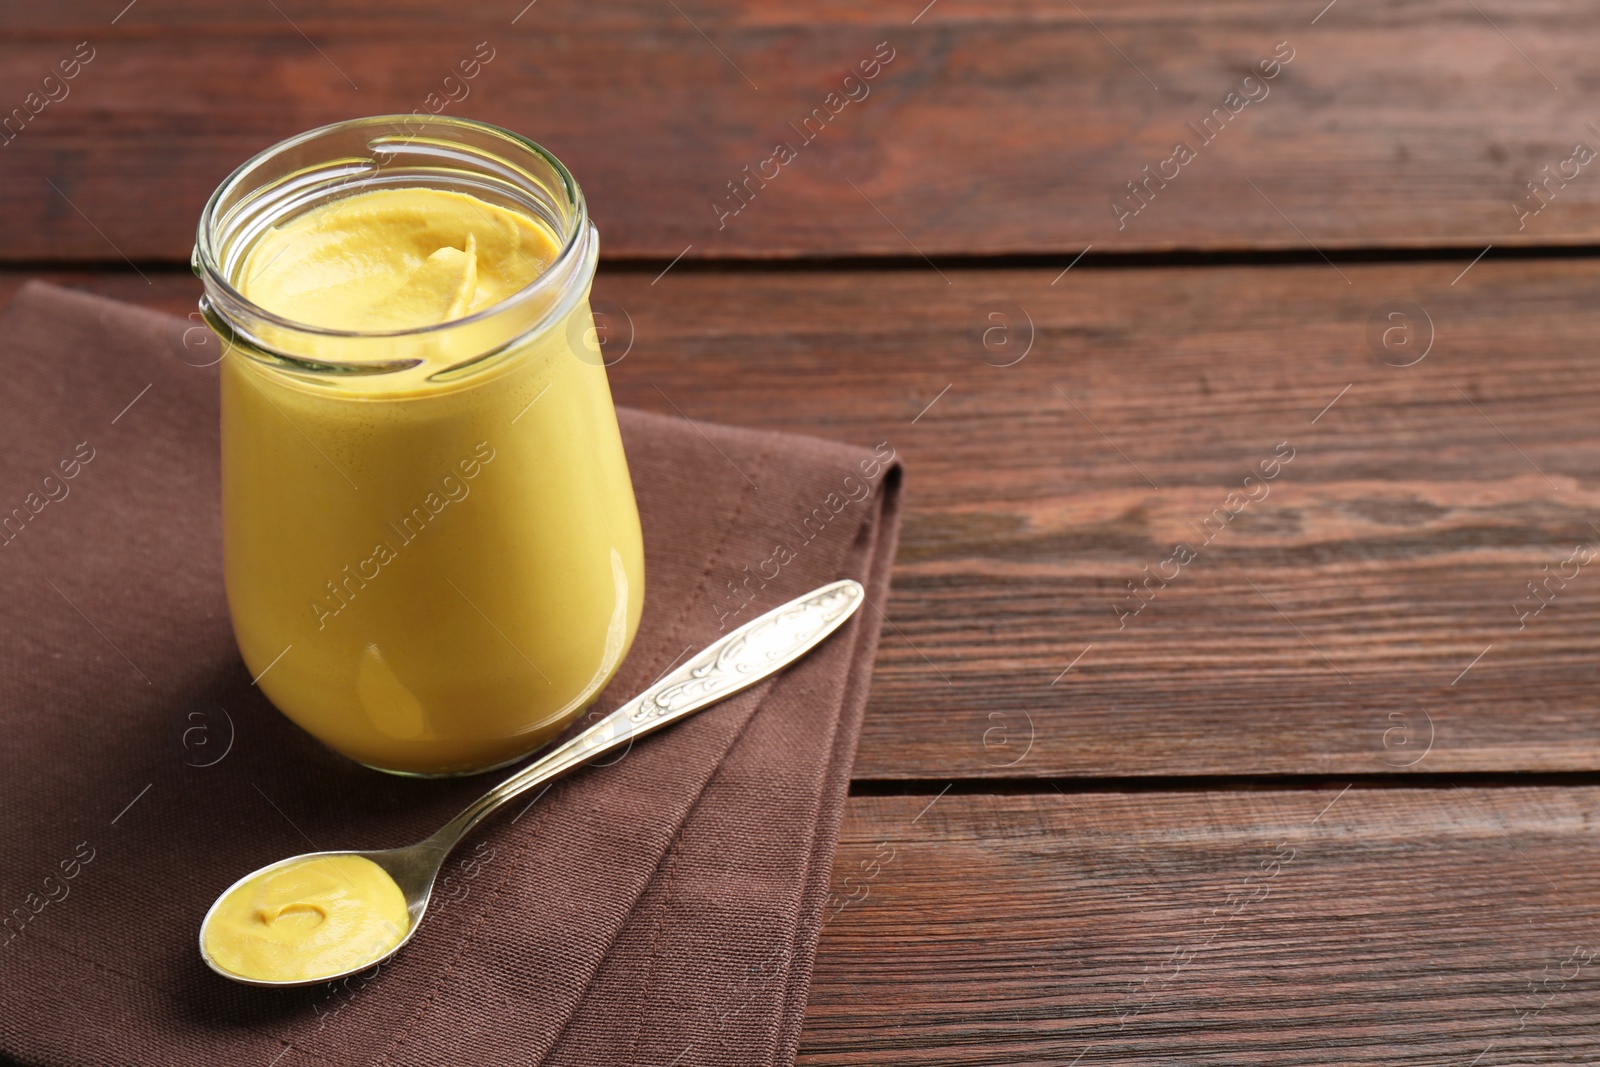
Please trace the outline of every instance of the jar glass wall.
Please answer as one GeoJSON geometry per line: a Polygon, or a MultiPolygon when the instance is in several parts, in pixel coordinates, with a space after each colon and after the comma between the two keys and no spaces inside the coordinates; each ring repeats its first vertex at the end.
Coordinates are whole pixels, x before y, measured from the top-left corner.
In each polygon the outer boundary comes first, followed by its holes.
{"type": "Polygon", "coordinates": [[[200,309],[221,340],[223,563],[236,642],[252,675],[277,708],[330,747],[376,769],[417,774],[468,773],[509,763],[545,744],[588,705],[613,674],[633,641],[643,601],[643,558],[637,511],[588,301],[598,242],[577,185],[558,160],[531,142],[486,124],[436,117],[394,116],[341,122],[283,142],[242,165],[214,194],[201,219],[193,266],[206,288],[200,309]],[[413,188],[460,194],[531,221],[547,233],[554,256],[535,280],[498,302],[448,322],[390,331],[334,330],[307,324],[251,301],[240,278],[254,247],[308,214],[360,193],[413,188]]]}

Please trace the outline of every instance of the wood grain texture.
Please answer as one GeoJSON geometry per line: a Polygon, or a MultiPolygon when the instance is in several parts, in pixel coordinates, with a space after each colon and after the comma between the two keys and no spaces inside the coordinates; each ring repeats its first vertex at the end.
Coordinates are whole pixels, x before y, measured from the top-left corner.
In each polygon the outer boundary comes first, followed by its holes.
{"type": "MultiPolygon", "coordinates": [[[[856,768],[858,779],[1596,770],[1600,765],[1594,637],[1600,618],[1600,575],[1575,561],[1543,591],[1540,612],[1526,587],[1562,570],[1578,545],[1600,550],[1600,367],[1592,359],[1600,265],[1588,260],[1496,262],[1493,254],[1458,278],[1468,259],[1401,266],[1121,270],[1015,271],[892,271],[601,273],[595,296],[619,352],[631,321],[633,345],[610,372],[617,402],[672,414],[893,446],[907,464],[906,512],[886,628],[856,768]],[[1415,352],[1369,328],[1374,314],[1406,300],[1422,307],[1435,339],[1421,362],[1400,368],[1415,352]],[[1197,554],[1135,617],[1128,586],[1169,559],[1178,541],[1197,554]],[[1286,446],[1295,457],[1230,519],[1216,512],[1286,446]]],[[[194,296],[191,277],[79,276],[101,290],[182,310],[194,296]]],[[[737,481],[738,455],[717,468],[737,481]]],[[[1426,343],[1414,309],[1413,346],[1426,343]]]]}
{"type": "Polygon", "coordinates": [[[949,1067],[1179,1063],[1198,1065],[1505,1065],[1594,1063],[1600,1056],[1600,913],[1586,888],[1600,872],[1597,790],[1332,789],[1295,792],[962,796],[851,799],[837,856],[832,916],[823,930],[800,1064],[897,1064],[949,1067]]]}
{"type": "Polygon", "coordinates": [[[25,124],[0,150],[0,260],[186,260],[204,197],[242,160],[283,137],[336,119],[429,107],[504,124],[534,137],[568,162],[588,193],[610,257],[698,258],[1019,253],[1075,255],[1081,250],[1402,247],[1600,242],[1600,177],[1576,162],[1544,188],[1548,207],[1521,222],[1512,205],[1549,166],[1554,174],[1580,141],[1600,150],[1584,99],[1600,70],[1591,42],[1600,30],[1600,9],[1568,0],[1518,5],[1431,0],[1347,0],[1328,9],[1307,0],[1106,0],[787,5],[768,0],[590,5],[572,0],[446,6],[420,0],[200,4],[193,0],[76,0],[0,11],[0,116],[23,106],[25,124]],[[747,207],[723,221],[714,205],[782,140],[798,155],[749,188],[747,207]],[[859,103],[828,105],[828,96],[883,41],[894,54],[859,103]],[[83,40],[95,51],[59,101],[43,104],[44,77],[83,40]],[[445,107],[446,78],[482,41],[495,56],[445,107]],[[1252,66],[1273,56],[1281,41],[1292,61],[1268,81],[1245,85],[1252,66]],[[1148,166],[1155,178],[1120,220],[1111,205],[1148,166]],[[839,111],[811,141],[795,131],[806,114],[829,105],[839,111]],[[1181,141],[1194,160],[1161,167],[1181,141]]]}

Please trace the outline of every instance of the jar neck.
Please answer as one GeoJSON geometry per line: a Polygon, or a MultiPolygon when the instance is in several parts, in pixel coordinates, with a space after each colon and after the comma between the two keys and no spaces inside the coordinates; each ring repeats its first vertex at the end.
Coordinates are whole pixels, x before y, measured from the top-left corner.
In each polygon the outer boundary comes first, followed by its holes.
{"type": "Polygon", "coordinates": [[[598,237],[575,181],[558,160],[537,145],[488,124],[436,117],[393,116],[353,120],[314,130],[269,148],[240,167],[216,190],[201,217],[192,266],[205,286],[199,309],[228,351],[308,382],[382,375],[385,389],[459,380],[496,364],[533,337],[559,324],[588,293],[598,259],[598,237]],[[249,299],[237,286],[242,265],[262,233],[334,201],[369,191],[427,187],[467,194],[530,217],[559,241],[559,252],[545,270],[523,288],[495,304],[461,318],[413,329],[367,332],[319,328],[272,313],[249,299]]]}

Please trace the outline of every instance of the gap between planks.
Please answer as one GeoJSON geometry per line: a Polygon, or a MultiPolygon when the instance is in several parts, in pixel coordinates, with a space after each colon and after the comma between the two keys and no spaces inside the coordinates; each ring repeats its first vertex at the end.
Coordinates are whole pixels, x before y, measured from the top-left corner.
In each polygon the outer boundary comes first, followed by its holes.
{"type": "Polygon", "coordinates": [[[1318,791],[1351,788],[1361,790],[1448,790],[1460,787],[1486,789],[1600,787],[1600,772],[1557,772],[1479,771],[1475,772],[1342,774],[1295,774],[1004,778],[857,779],[850,782],[850,797],[879,797],[953,795],[1047,795],[1056,794],[1285,791],[1290,790],[1318,791]]]}

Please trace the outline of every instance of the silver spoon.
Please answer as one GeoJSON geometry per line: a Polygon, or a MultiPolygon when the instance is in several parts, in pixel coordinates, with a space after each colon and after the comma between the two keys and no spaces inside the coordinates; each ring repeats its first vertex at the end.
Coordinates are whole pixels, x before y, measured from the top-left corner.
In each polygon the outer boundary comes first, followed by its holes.
{"type": "Polygon", "coordinates": [[[423,841],[400,849],[306,853],[269,864],[234,883],[212,904],[200,926],[200,954],[210,969],[234,981],[257,986],[290,986],[323,983],[356,974],[391,957],[412,938],[425,914],[437,876],[451,851],[481,820],[530,789],[766,679],[804,656],[854,614],[865,596],[861,584],[849,578],[824,585],[749,622],[711,644],[599,722],[501,782],[423,841]],[[311,857],[360,856],[379,866],[395,881],[406,899],[409,917],[408,931],[398,943],[343,971],[303,979],[263,980],[240,976],[222,968],[207,952],[205,933],[221,901],[242,884],[267,872],[311,857]]]}

